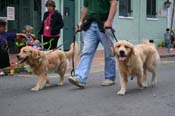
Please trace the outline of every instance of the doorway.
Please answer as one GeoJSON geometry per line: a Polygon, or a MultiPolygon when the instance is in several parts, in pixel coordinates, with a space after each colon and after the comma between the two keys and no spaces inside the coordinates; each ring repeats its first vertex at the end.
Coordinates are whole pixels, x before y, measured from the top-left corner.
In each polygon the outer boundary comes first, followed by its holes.
{"type": "Polygon", "coordinates": [[[66,51],[70,49],[70,45],[73,41],[73,38],[75,30],[75,0],[64,0],[63,14],[64,24],[63,32],[63,36],[64,50],[66,51]]]}

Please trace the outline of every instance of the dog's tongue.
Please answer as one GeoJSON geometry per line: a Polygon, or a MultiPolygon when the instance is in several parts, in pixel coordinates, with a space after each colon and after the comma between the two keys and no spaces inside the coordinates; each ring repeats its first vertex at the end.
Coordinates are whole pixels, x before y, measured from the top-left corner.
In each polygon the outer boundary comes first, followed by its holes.
{"type": "Polygon", "coordinates": [[[119,57],[119,60],[123,61],[126,60],[126,57],[119,57]]]}

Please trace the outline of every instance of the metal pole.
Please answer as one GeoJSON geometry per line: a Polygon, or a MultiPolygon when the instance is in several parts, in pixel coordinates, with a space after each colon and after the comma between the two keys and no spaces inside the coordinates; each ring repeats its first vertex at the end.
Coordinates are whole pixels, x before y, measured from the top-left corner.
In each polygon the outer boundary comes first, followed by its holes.
{"type": "Polygon", "coordinates": [[[173,2],[172,16],[171,19],[171,24],[170,31],[172,32],[173,25],[174,19],[175,6],[175,0],[173,2]]]}
{"type": "MultiPolygon", "coordinates": [[[[41,0],[41,20],[42,22],[45,10],[45,4],[46,0],[41,0]]],[[[43,34],[41,37],[42,49],[44,48],[43,43],[43,34]]]]}

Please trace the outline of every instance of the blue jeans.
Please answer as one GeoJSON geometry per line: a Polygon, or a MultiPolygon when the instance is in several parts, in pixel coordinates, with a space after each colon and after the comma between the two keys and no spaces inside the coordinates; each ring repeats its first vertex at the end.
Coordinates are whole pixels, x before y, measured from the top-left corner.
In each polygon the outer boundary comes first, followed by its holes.
{"type": "Polygon", "coordinates": [[[115,64],[116,66],[115,58],[112,51],[112,45],[114,41],[114,37],[111,31],[111,29],[106,29],[104,34],[102,31],[101,33],[98,27],[97,23],[93,22],[87,31],[83,33],[84,39],[84,44],[81,56],[80,55],[80,60],[78,65],[75,71],[75,76],[79,79],[81,83],[86,83],[87,81],[88,76],[90,69],[91,64],[95,53],[99,43],[101,43],[102,44],[104,48],[105,58],[105,79],[109,79],[114,81],[116,76],[116,71],[115,64]]]}

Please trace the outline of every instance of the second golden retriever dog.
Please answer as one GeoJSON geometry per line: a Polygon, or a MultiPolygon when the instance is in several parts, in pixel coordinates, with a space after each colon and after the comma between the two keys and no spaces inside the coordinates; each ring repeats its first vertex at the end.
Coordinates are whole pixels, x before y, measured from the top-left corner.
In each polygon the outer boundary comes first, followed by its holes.
{"type": "Polygon", "coordinates": [[[137,83],[140,88],[144,88],[147,87],[147,71],[151,72],[152,74],[152,85],[155,86],[157,82],[157,75],[156,70],[157,72],[157,66],[159,62],[160,58],[160,57],[156,48],[155,45],[146,41],[142,44],[134,45],[127,41],[123,40],[114,44],[114,51],[117,58],[118,64],[119,76],[121,89],[118,91],[118,95],[125,95],[127,87],[128,77],[131,76],[136,76],[137,78],[137,83]]]}
{"type": "Polygon", "coordinates": [[[25,63],[29,65],[32,69],[33,73],[37,75],[38,76],[38,80],[36,86],[31,89],[33,91],[38,91],[44,87],[47,83],[49,83],[48,77],[47,75],[49,70],[52,71],[54,71],[60,75],[60,80],[58,84],[61,85],[65,84],[64,83],[64,77],[67,67],[67,59],[70,59],[73,55],[74,52],[77,53],[77,44],[75,44],[75,48],[73,43],[72,43],[69,51],[66,52],[59,50],[41,51],[37,49],[33,48],[29,46],[23,47],[20,52],[17,56],[19,63],[25,63]]]}

